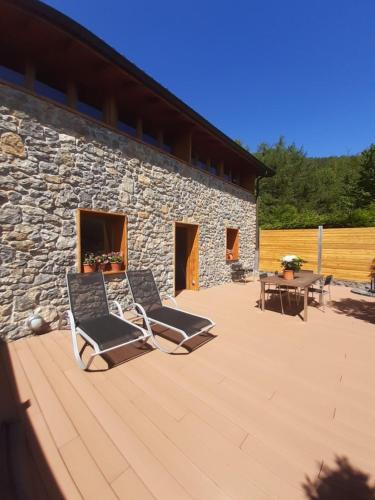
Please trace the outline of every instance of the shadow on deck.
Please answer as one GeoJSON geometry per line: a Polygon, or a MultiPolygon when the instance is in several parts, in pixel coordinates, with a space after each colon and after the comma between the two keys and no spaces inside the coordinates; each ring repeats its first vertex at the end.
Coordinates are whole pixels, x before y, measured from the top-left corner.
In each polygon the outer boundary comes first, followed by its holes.
{"type": "Polygon", "coordinates": [[[52,471],[39,444],[37,436],[27,414],[31,404],[30,400],[22,401],[17,388],[12,365],[14,361],[11,356],[6,342],[0,342],[0,493],[2,500],[29,499],[35,499],[50,498],[58,500],[64,498],[56,482],[52,471]]]}

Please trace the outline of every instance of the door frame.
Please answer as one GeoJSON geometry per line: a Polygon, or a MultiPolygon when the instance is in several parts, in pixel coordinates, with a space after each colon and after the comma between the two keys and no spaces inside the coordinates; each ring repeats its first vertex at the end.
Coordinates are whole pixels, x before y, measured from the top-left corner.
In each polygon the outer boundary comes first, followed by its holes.
{"type": "Polygon", "coordinates": [[[191,230],[188,233],[188,242],[190,242],[192,250],[187,259],[186,280],[186,289],[191,290],[198,291],[199,289],[199,224],[174,221],[173,224],[173,239],[174,243],[173,262],[173,267],[174,271],[173,275],[174,289],[174,294],[176,294],[176,284],[175,280],[176,272],[176,227],[184,227],[191,230]]]}

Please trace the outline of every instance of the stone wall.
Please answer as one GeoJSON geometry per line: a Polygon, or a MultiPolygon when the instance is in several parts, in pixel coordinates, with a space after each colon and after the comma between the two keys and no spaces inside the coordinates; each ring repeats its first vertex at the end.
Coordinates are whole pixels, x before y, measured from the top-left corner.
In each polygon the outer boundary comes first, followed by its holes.
{"type": "MultiPolygon", "coordinates": [[[[240,188],[197,170],[144,144],[100,126],[85,118],[46,101],[0,84],[0,160],[1,182],[0,202],[1,246],[1,275],[0,292],[1,336],[5,338],[16,338],[28,333],[24,321],[33,311],[41,314],[50,328],[56,328],[59,316],[68,308],[65,281],[65,270],[74,270],[76,263],[76,208],[91,208],[124,213],[128,215],[128,252],[129,268],[152,267],[162,292],[173,293],[174,279],[174,242],[173,221],[193,222],[200,225],[200,287],[207,287],[230,281],[230,264],[225,261],[225,227],[238,227],[240,231],[240,259],[245,265],[253,266],[255,231],[255,201],[253,195],[240,188]]],[[[110,298],[115,298],[125,305],[130,301],[123,279],[107,277],[110,298]]]]}

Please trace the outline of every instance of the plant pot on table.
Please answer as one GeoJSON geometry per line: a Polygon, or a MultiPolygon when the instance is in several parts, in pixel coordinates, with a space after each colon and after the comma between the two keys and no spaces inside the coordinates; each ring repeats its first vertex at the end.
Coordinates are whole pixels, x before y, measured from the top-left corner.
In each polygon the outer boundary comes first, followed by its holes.
{"type": "Polygon", "coordinates": [[[294,278],[294,270],[289,269],[285,269],[283,272],[283,278],[286,280],[293,280],[294,278]]]}

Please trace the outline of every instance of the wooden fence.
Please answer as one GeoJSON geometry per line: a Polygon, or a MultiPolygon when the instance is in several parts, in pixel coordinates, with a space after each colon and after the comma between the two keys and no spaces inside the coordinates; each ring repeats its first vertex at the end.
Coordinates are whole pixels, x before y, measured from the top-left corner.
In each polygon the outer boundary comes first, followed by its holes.
{"type": "MultiPolygon", "coordinates": [[[[371,262],[375,257],[375,226],[366,228],[345,228],[323,229],[322,248],[321,273],[326,274],[333,274],[336,279],[369,282],[369,269],[371,262]]],[[[303,268],[318,271],[318,253],[319,233],[318,229],[293,229],[289,230],[260,230],[260,269],[264,271],[273,271],[280,270],[280,261],[283,256],[289,254],[295,254],[307,261],[303,268]]]]}

